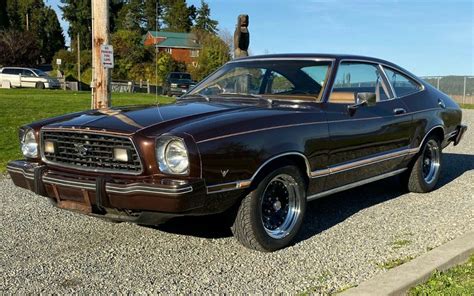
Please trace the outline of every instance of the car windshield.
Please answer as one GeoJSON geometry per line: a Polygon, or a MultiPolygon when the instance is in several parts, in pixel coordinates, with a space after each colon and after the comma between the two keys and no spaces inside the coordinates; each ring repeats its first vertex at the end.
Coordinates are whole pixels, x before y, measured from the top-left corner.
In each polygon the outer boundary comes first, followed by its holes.
{"type": "Polygon", "coordinates": [[[191,75],[188,73],[171,73],[170,75],[170,79],[177,80],[184,79],[191,80],[191,75]]]}
{"type": "Polygon", "coordinates": [[[48,74],[38,69],[32,69],[32,71],[36,74],[41,77],[47,77],[48,75],[48,74]]]}
{"type": "Polygon", "coordinates": [[[320,100],[327,80],[331,61],[318,61],[317,60],[271,60],[249,61],[234,62],[228,63],[204,80],[186,96],[191,96],[193,95],[210,98],[214,96],[225,97],[239,96],[254,97],[267,97],[279,99],[296,100],[320,100]]]}

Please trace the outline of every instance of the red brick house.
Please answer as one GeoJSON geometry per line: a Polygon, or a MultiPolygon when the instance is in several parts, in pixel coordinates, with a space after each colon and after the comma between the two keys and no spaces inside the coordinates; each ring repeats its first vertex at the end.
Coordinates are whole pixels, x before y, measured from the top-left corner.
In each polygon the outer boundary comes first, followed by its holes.
{"type": "Polygon", "coordinates": [[[156,46],[159,52],[165,51],[171,54],[173,58],[177,61],[183,62],[189,64],[196,65],[196,61],[199,55],[201,47],[198,43],[195,35],[191,33],[163,32],[165,31],[148,31],[144,38],[143,42],[145,46],[156,46]]]}

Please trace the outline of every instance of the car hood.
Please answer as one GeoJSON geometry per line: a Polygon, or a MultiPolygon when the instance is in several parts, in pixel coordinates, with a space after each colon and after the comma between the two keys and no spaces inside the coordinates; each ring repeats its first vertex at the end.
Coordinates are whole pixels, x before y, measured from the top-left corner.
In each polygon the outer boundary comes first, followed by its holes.
{"type": "Polygon", "coordinates": [[[221,113],[234,111],[250,107],[245,105],[233,104],[224,104],[205,102],[187,102],[183,101],[168,105],[159,106],[155,105],[141,106],[130,106],[88,111],[71,116],[64,120],[60,120],[46,125],[47,128],[70,128],[100,130],[104,130],[130,134],[155,127],[162,129],[173,126],[179,123],[184,124],[188,122],[221,113]]]}

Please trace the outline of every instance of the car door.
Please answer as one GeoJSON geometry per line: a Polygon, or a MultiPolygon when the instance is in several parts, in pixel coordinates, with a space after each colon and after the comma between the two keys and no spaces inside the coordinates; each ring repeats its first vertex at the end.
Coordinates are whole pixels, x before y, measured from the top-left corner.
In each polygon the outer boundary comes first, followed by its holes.
{"type": "Polygon", "coordinates": [[[409,148],[411,115],[407,114],[407,109],[403,101],[395,99],[382,69],[380,65],[370,62],[344,60],[339,64],[331,92],[324,106],[327,116],[331,145],[328,161],[328,175],[325,189],[328,190],[348,184],[385,174],[398,170],[409,148]],[[371,104],[364,104],[360,101],[365,97],[374,99],[371,104]]]}
{"type": "Polygon", "coordinates": [[[38,78],[31,70],[27,69],[23,69],[22,72],[21,79],[21,83],[22,87],[34,87],[36,86],[36,82],[38,82],[38,78]]]}

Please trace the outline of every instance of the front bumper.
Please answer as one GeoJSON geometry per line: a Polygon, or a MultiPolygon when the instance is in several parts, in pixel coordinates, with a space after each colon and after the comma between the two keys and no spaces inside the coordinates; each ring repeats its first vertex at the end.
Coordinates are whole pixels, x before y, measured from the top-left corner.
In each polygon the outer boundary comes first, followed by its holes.
{"type": "Polygon", "coordinates": [[[188,87],[184,88],[176,87],[170,87],[170,94],[175,95],[182,95],[186,93],[187,93],[189,88],[188,87]]]}
{"type": "Polygon", "coordinates": [[[192,181],[145,177],[132,179],[118,178],[103,176],[92,176],[73,174],[56,171],[44,165],[21,160],[9,162],[7,169],[15,185],[32,191],[40,195],[50,198],[58,207],[108,219],[154,225],[160,224],[173,217],[188,215],[198,215],[218,213],[223,211],[230,207],[237,198],[236,192],[223,198],[218,194],[207,195],[205,182],[200,179],[192,181]]]}
{"type": "Polygon", "coordinates": [[[45,88],[50,89],[57,89],[61,87],[61,84],[59,83],[51,82],[53,83],[48,82],[44,83],[45,87],[45,88]]]}

